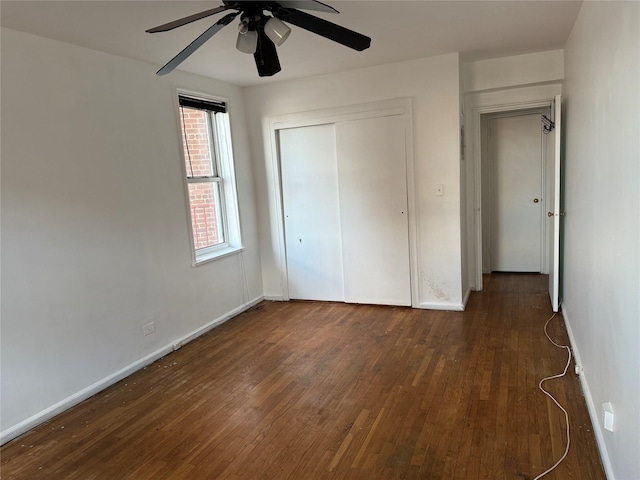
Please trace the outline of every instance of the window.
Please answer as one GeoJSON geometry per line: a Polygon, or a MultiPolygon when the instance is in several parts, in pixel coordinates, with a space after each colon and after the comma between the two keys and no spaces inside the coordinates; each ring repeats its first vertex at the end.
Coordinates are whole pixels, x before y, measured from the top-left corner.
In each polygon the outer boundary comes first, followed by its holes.
{"type": "Polygon", "coordinates": [[[194,264],[200,263],[237,250],[240,246],[238,213],[230,129],[226,103],[221,101],[179,94],[179,110],[183,152],[186,189],[188,201],[194,264]]]}

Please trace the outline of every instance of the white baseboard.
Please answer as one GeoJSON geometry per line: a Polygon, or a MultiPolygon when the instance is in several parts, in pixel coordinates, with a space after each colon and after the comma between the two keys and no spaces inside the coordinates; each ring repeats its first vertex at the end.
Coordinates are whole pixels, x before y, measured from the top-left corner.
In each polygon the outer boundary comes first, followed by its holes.
{"type": "Polygon", "coordinates": [[[263,296],[259,296],[240,306],[228,313],[193,331],[180,339],[174,341],[171,345],[178,342],[184,345],[206,333],[214,328],[256,305],[265,299],[263,296]]]}
{"type": "Polygon", "coordinates": [[[283,295],[265,295],[264,298],[264,300],[273,301],[286,301],[283,295]]]}
{"type": "MultiPolygon", "coordinates": [[[[588,384],[588,372],[583,370],[579,376],[579,379],[588,410],[600,456],[606,476],[608,480],[615,480],[615,477],[606,447],[599,413],[600,409],[595,406],[588,384]]],[[[571,324],[565,305],[561,304],[561,309],[576,365],[583,366],[579,351],[572,331],[571,324]]]]}
{"type": "Polygon", "coordinates": [[[38,413],[0,432],[0,446],[25,433],[50,419],[87,399],[168,354],[174,350],[174,344],[179,343],[184,345],[214,328],[261,302],[265,298],[260,296],[238,307],[180,338],[176,339],[169,344],[125,367],[38,413]]]}
{"type": "Polygon", "coordinates": [[[459,311],[464,311],[465,307],[465,303],[447,303],[441,302],[443,303],[435,302],[421,302],[418,307],[419,309],[436,310],[459,311]]]}

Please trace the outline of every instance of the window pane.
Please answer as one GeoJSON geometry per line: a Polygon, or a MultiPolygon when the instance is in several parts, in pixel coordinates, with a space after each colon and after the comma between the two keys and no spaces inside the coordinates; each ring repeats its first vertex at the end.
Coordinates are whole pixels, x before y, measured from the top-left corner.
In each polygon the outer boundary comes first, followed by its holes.
{"type": "Polygon", "coordinates": [[[225,242],[221,215],[219,186],[217,182],[206,182],[202,183],[192,183],[188,184],[194,243],[196,250],[223,243],[225,242]]]}
{"type": "Polygon", "coordinates": [[[191,108],[181,107],[180,111],[183,142],[184,155],[186,166],[187,177],[191,177],[214,176],[214,174],[211,151],[211,145],[209,137],[210,131],[208,124],[208,119],[209,115],[207,111],[191,108]]]}

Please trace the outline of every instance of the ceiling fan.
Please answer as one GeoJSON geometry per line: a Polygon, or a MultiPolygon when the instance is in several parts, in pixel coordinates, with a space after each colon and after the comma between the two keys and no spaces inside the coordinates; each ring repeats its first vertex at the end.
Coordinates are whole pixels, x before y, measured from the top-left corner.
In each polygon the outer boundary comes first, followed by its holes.
{"type": "Polygon", "coordinates": [[[240,15],[239,33],[235,47],[243,53],[253,53],[259,76],[272,76],[281,70],[276,48],[286,40],[291,30],[285,23],[292,24],[333,41],[359,51],[369,48],[371,41],[369,37],[304,12],[297,9],[313,10],[330,13],[340,13],[332,7],[315,0],[262,0],[252,1],[224,0],[221,6],[185,17],[147,30],[148,33],[164,32],[228,10],[235,10],[220,19],[180,52],[157,72],[158,76],[168,74],[185,60],[214,35],[240,15]]]}

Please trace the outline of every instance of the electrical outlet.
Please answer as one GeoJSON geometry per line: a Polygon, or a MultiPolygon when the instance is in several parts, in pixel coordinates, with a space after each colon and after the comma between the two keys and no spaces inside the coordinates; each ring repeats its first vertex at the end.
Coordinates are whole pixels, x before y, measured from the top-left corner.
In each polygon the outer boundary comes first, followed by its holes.
{"type": "Polygon", "coordinates": [[[145,336],[155,333],[155,324],[154,322],[150,322],[142,326],[143,334],[145,336]]]}
{"type": "Polygon", "coordinates": [[[609,402],[607,402],[602,404],[603,421],[603,425],[606,431],[614,432],[614,421],[615,419],[612,404],[609,402]]]}

